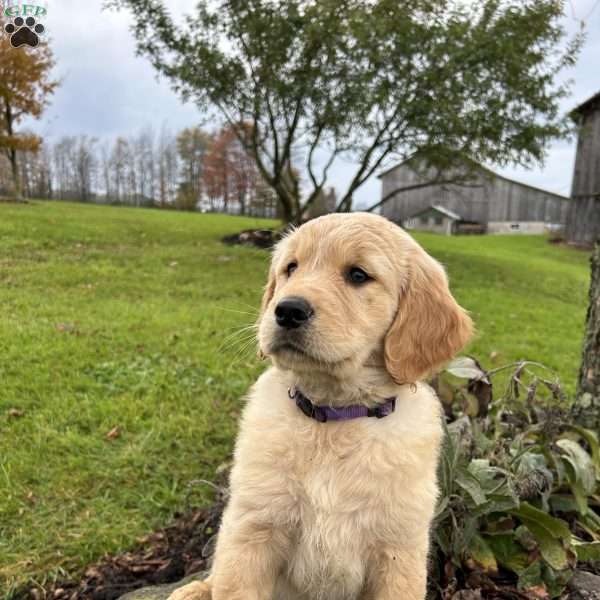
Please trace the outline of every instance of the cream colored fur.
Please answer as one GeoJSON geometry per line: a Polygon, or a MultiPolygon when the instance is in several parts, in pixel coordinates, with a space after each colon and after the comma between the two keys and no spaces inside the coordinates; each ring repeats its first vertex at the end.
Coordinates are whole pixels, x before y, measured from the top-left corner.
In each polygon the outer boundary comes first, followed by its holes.
{"type": "Polygon", "coordinates": [[[384,219],[370,214],[330,215],[310,222],[289,235],[276,249],[262,306],[258,337],[261,352],[274,363],[253,386],[240,424],[231,479],[231,496],[219,534],[210,580],[189,585],[171,595],[174,600],[424,600],[429,532],[437,497],[436,468],[442,435],[440,406],[431,388],[418,381],[462,349],[471,334],[471,321],[450,295],[444,270],[408,234],[384,219]],[[306,417],[288,396],[288,389],[297,387],[315,403],[337,406],[360,403],[372,406],[391,396],[397,397],[396,411],[385,419],[365,418],[335,423],[319,423],[306,417]],[[278,301],[288,296],[302,296],[314,307],[315,315],[295,342],[300,351],[280,345],[286,334],[276,324],[273,311],[278,301]],[[373,279],[359,286],[348,282],[348,270],[356,266],[366,271],[373,279]],[[297,269],[288,277],[288,264],[297,263],[297,269]]]}

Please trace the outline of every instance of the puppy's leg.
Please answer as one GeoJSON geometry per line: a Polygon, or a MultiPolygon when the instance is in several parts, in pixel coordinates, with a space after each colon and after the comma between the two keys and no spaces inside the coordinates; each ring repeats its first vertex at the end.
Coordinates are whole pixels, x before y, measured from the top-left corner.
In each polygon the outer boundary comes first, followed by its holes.
{"type": "Polygon", "coordinates": [[[200,583],[199,581],[193,582],[178,589],[169,596],[168,600],[211,600],[211,596],[210,577],[200,583]]]}
{"type": "Polygon", "coordinates": [[[426,596],[427,574],[427,548],[395,548],[390,546],[385,548],[378,554],[375,567],[372,572],[372,579],[369,587],[371,592],[366,595],[365,600],[424,600],[426,596]]]}
{"type": "Polygon", "coordinates": [[[273,593],[277,579],[290,546],[289,538],[277,528],[254,522],[248,514],[235,514],[232,510],[227,516],[228,523],[219,534],[212,574],[212,600],[273,600],[273,593]]]}
{"type": "Polygon", "coordinates": [[[283,562],[283,557],[289,546],[288,538],[270,527],[254,523],[247,517],[238,516],[232,508],[227,514],[219,534],[210,578],[202,582],[193,582],[175,591],[167,600],[272,600],[277,577],[283,562]]]}

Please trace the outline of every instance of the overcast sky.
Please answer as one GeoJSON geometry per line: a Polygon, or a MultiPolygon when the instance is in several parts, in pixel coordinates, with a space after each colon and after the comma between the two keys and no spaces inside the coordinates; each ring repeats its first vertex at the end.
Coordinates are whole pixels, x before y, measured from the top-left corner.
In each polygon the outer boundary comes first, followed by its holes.
{"type": "MultiPolygon", "coordinates": [[[[56,75],[63,81],[42,120],[32,125],[40,134],[55,139],[63,135],[86,134],[104,139],[134,133],[151,124],[158,131],[164,123],[173,131],[202,122],[203,117],[193,104],[182,104],[165,80],[158,80],[152,68],[145,59],[136,57],[133,41],[129,29],[133,17],[128,14],[102,10],[103,0],[48,0],[49,13],[46,22],[56,60],[56,75]]],[[[566,112],[600,90],[600,0],[566,0],[565,25],[570,32],[576,31],[582,19],[587,23],[587,41],[576,67],[565,74],[565,78],[573,79],[572,96],[562,104],[566,112]]],[[[563,194],[569,194],[574,160],[575,142],[556,142],[550,149],[544,166],[530,170],[509,168],[500,171],[518,180],[563,194]]],[[[379,198],[380,182],[374,178],[363,186],[356,197],[360,204],[379,198]]],[[[351,175],[352,167],[341,163],[332,173],[331,183],[341,191],[351,175]]],[[[193,7],[195,0],[171,0],[167,5],[175,12],[193,7]]]]}

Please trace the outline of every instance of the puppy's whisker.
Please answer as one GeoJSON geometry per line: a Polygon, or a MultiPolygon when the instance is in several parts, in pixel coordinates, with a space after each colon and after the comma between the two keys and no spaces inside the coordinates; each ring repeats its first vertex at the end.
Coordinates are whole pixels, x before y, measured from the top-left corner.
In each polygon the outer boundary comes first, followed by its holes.
{"type": "Polygon", "coordinates": [[[249,310],[248,314],[258,315],[260,311],[259,307],[256,305],[250,304],[240,301],[235,300],[235,301],[227,306],[222,306],[216,307],[222,310],[236,311],[249,310]]]}
{"type": "Polygon", "coordinates": [[[237,326],[229,328],[227,329],[229,330],[234,329],[233,333],[230,334],[226,337],[228,337],[249,331],[255,331],[258,329],[258,325],[254,324],[249,324],[251,325],[247,325],[239,327],[237,326]]]}
{"type": "Polygon", "coordinates": [[[229,332],[233,331],[234,333],[245,330],[251,328],[257,329],[259,325],[255,324],[250,324],[252,325],[246,325],[242,326],[236,325],[224,328],[223,331],[227,331],[229,332]]]}
{"type": "Polygon", "coordinates": [[[246,336],[233,339],[221,345],[218,349],[221,353],[228,352],[232,350],[240,347],[248,343],[253,342],[257,339],[254,335],[246,335],[246,336]]]}
{"type": "Polygon", "coordinates": [[[258,325],[255,323],[245,324],[247,325],[237,326],[233,326],[227,329],[235,329],[235,332],[245,331],[250,329],[254,330],[258,329],[258,325]]]}
{"type": "Polygon", "coordinates": [[[220,345],[217,351],[225,351],[235,347],[241,344],[245,344],[252,341],[256,340],[256,335],[252,332],[240,332],[233,336],[229,336],[229,339],[223,341],[220,345]]]}
{"type": "Polygon", "coordinates": [[[222,307],[218,306],[220,307],[215,307],[219,310],[223,310],[223,311],[246,315],[248,316],[257,317],[259,313],[258,309],[251,312],[249,311],[244,311],[227,307],[222,307]]]}
{"type": "Polygon", "coordinates": [[[240,300],[235,300],[235,302],[241,306],[248,308],[255,312],[258,312],[258,309],[256,305],[247,303],[240,300]]]}
{"type": "Polygon", "coordinates": [[[248,352],[255,343],[255,339],[249,339],[244,345],[240,347],[234,355],[229,365],[229,369],[234,366],[235,366],[245,357],[251,356],[252,355],[248,352]]]}
{"type": "Polygon", "coordinates": [[[255,345],[256,341],[255,339],[250,339],[248,340],[239,349],[237,354],[242,355],[246,352],[253,346],[255,345]]]}

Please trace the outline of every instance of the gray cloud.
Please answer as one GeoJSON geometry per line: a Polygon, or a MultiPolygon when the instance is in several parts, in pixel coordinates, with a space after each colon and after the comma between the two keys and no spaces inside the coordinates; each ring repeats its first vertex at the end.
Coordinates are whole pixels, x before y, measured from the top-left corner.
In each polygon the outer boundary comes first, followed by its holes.
{"type": "Polygon", "coordinates": [[[84,4],[71,0],[63,0],[59,5],[50,3],[47,26],[56,60],[55,74],[63,83],[56,93],[42,123],[35,128],[51,138],[82,133],[100,137],[111,137],[133,133],[148,125],[158,128],[166,121],[174,130],[199,122],[201,115],[192,104],[183,104],[166,81],[158,79],[148,61],[135,55],[135,47],[129,29],[133,17],[128,14],[102,10],[102,0],[89,0],[84,4]]]}

